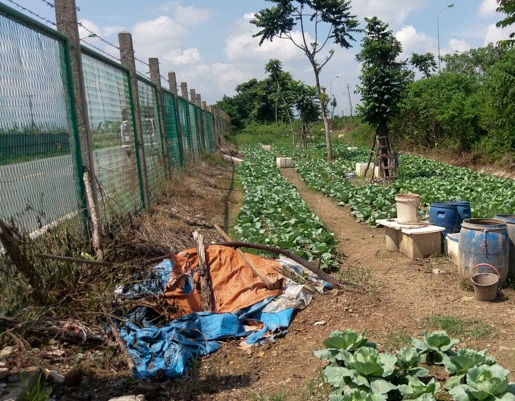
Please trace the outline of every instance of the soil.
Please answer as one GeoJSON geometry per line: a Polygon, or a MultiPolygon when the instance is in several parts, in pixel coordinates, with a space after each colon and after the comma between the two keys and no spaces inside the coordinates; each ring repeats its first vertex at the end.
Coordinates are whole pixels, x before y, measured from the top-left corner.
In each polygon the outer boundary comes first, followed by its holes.
{"type": "MultiPolygon", "coordinates": [[[[121,352],[108,347],[89,349],[83,346],[81,359],[103,360],[104,364],[85,363],[76,385],[54,386],[54,398],[66,400],[106,400],[117,396],[144,393],[147,399],[196,401],[211,400],[288,400],[292,401],[327,400],[329,389],[322,382],[320,373],[325,363],[314,356],[313,351],[323,347],[323,342],[332,331],[350,328],[358,331],[366,330],[368,339],[377,343],[379,350],[392,352],[410,343],[410,336],[421,338],[422,330],[448,329],[452,337],[460,339],[460,346],[486,350],[505,368],[515,371],[515,342],[514,329],[515,291],[506,288],[495,302],[480,302],[474,299],[473,292],[461,287],[456,268],[446,256],[412,260],[399,253],[385,250],[384,229],[356,223],[348,208],[339,206],[332,200],[307,188],[300,180],[294,169],[282,169],[282,174],[296,186],[308,206],[335,234],[339,242],[338,251],[345,255],[340,272],[334,274],[346,284],[340,289],[317,295],[307,308],[297,313],[285,336],[273,342],[242,350],[237,339],[225,341],[220,350],[196,361],[192,370],[179,379],[164,379],[140,383],[131,377],[121,352]]],[[[234,183],[233,165],[202,162],[182,174],[176,181],[182,189],[172,192],[148,213],[143,213],[131,227],[133,237],[140,237],[154,244],[155,249],[181,250],[192,245],[191,232],[198,228],[208,240],[221,240],[211,225],[217,223],[227,229],[237,212],[242,193],[234,183]]],[[[77,348],[53,342],[44,350],[34,351],[49,354],[48,349],[63,350],[61,354],[54,352],[51,360],[45,359],[46,367],[52,367],[64,373],[71,365],[70,358],[77,358],[77,348]]]]}

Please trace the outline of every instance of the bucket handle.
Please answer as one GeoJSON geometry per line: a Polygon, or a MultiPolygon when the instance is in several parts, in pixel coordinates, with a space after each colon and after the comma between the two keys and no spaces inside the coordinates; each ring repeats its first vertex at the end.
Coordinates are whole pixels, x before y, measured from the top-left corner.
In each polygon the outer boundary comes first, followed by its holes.
{"type": "Polygon", "coordinates": [[[486,263],[479,263],[477,264],[471,268],[470,269],[471,274],[475,268],[476,269],[481,266],[485,266],[490,268],[495,271],[499,278],[501,278],[501,275],[496,267],[490,264],[486,263]]]}

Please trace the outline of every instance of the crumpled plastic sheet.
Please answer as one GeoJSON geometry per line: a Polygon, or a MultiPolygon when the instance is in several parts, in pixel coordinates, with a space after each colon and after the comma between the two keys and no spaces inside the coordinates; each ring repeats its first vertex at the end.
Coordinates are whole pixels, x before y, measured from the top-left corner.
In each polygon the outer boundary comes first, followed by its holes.
{"type": "MultiPolygon", "coordinates": [[[[246,344],[256,344],[266,339],[273,341],[275,335],[284,335],[293,317],[295,309],[305,307],[311,299],[311,295],[289,279],[288,287],[296,285],[296,289],[286,289],[286,299],[277,303],[278,297],[271,297],[234,313],[220,313],[204,312],[192,313],[157,326],[151,309],[144,307],[137,307],[118,322],[119,332],[135,365],[135,377],[140,378],[152,378],[157,376],[176,377],[183,375],[190,367],[194,358],[212,353],[220,348],[218,341],[231,337],[245,337],[246,344]],[[301,301],[295,300],[293,294],[304,294],[301,301]],[[247,330],[247,322],[252,326],[251,332],[247,330]],[[267,309],[268,304],[273,307],[267,309]]],[[[116,291],[117,296],[135,299],[150,295],[160,294],[165,287],[173,267],[171,260],[166,260],[154,267],[147,280],[143,280],[132,288],[121,288],[116,291]]]]}

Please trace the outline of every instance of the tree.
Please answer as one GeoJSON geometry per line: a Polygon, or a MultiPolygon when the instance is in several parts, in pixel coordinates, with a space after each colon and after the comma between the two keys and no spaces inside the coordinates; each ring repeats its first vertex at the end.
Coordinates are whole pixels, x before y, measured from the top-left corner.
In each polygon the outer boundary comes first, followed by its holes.
{"type": "Polygon", "coordinates": [[[275,105],[275,115],[276,125],[278,122],[278,107],[280,102],[283,106],[286,114],[292,131],[292,136],[294,140],[293,124],[291,114],[291,103],[287,99],[284,92],[288,90],[288,84],[292,82],[291,74],[287,73],[282,70],[282,63],[277,59],[271,59],[265,66],[265,71],[269,73],[271,79],[276,86],[275,105]]]}
{"type": "Polygon", "coordinates": [[[389,177],[388,168],[393,167],[394,161],[389,149],[388,126],[390,120],[400,112],[401,102],[405,94],[412,74],[407,70],[406,62],[396,60],[403,50],[401,44],[388,28],[388,24],[381,21],[376,17],[364,19],[367,23],[365,30],[365,36],[362,41],[362,49],[355,58],[363,64],[360,77],[361,85],[357,87],[357,93],[361,94],[362,105],[358,106],[358,114],[375,129],[377,142],[381,149],[381,157],[386,177],[389,177]]]}
{"type": "Polygon", "coordinates": [[[497,46],[490,43],[487,46],[459,53],[445,55],[441,58],[445,63],[444,71],[458,73],[460,73],[482,79],[495,64],[501,60],[502,56],[506,53],[506,49],[497,46]]]}
{"type": "Polygon", "coordinates": [[[320,115],[320,107],[317,101],[318,97],[316,87],[307,85],[301,81],[295,81],[292,92],[295,97],[294,101],[296,110],[298,112],[301,124],[301,139],[304,147],[307,147],[307,141],[308,123],[310,122],[317,121],[320,115]]]}
{"type": "MultiPolygon", "coordinates": [[[[496,11],[501,13],[506,14],[506,18],[496,23],[496,27],[507,27],[513,25],[515,22],[515,0],[497,0],[498,6],[496,11]]],[[[499,44],[506,47],[515,47],[515,31],[509,34],[510,39],[508,40],[499,41],[499,44]]]]}
{"type": "Polygon", "coordinates": [[[317,92],[320,99],[321,113],[324,124],[328,160],[332,160],[332,149],[327,111],[323,106],[322,98],[323,93],[320,81],[320,74],[323,68],[327,64],[334,54],[334,49],[330,49],[323,55],[326,47],[334,44],[346,48],[351,47],[350,41],[354,40],[350,33],[359,31],[357,18],[350,13],[350,1],[336,0],[266,0],[277,4],[271,8],[261,9],[250,22],[260,29],[253,37],[260,37],[260,46],[266,40],[277,38],[290,40],[296,47],[303,51],[310,63],[314,73],[317,92]],[[296,37],[292,31],[297,28],[300,32],[300,37],[296,37]],[[308,30],[311,23],[311,36],[308,30]]]}
{"type": "Polygon", "coordinates": [[[410,59],[410,63],[422,73],[423,73],[425,78],[429,78],[432,72],[436,71],[437,65],[435,58],[433,54],[428,52],[429,53],[423,54],[413,53],[410,59]]]}

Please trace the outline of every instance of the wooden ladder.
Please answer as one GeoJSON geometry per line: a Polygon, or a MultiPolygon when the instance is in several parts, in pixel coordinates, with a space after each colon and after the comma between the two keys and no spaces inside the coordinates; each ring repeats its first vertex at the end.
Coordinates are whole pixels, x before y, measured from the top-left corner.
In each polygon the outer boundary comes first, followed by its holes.
{"type": "Polygon", "coordinates": [[[380,166],[380,175],[387,180],[395,180],[396,176],[397,164],[398,164],[396,155],[392,151],[392,150],[388,135],[383,136],[375,135],[373,145],[370,154],[367,167],[365,171],[365,177],[367,173],[372,161],[373,156],[374,160],[371,177],[371,181],[373,181],[375,177],[375,166],[380,166]]]}

